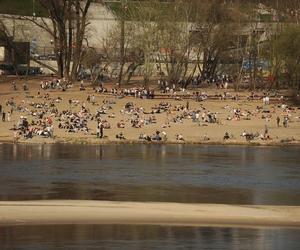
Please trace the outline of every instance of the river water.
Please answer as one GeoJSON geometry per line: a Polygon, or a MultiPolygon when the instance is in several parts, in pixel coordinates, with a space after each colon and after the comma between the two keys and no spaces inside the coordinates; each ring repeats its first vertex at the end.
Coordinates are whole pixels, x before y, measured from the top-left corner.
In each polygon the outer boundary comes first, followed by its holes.
{"type": "MultiPolygon", "coordinates": [[[[283,205],[300,205],[300,147],[199,146],[189,145],[113,145],[97,146],[75,145],[17,145],[1,144],[0,149],[0,200],[66,199],[110,200],[117,201],[144,201],[204,203],[283,205]]],[[[83,225],[81,226],[57,226],[0,227],[0,246],[9,249],[51,249],[67,246],[67,249],[209,249],[300,249],[298,237],[300,230],[274,229],[188,228],[176,227],[136,226],[101,226],[83,225]]]]}
{"type": "Polygon", "coordinates": [[[209,228],[170,227],[148,226],[120,226],[118,225],[91,226],[42,226],[12,227],[0,228],[0,245],[2,249],[34,250],[38,249],[111,249],[134,250],[162,249],[175,250],[195,249],[206,250],[273,250],[299,250],[299,236],[300,230],[276,229],[255,229],[209,228]]]}
{"type": "Polygon", "coordinates": [[[131,145],[84,146],[78,145],[0,145],[0,200],[64,199],[82,199],[128,201],[148,201],[200,203],[251,204],[282,205],[300,205],[300,148],[296,147],[285,148],[281,147],[194,146],[180,145],[131,145]]]}

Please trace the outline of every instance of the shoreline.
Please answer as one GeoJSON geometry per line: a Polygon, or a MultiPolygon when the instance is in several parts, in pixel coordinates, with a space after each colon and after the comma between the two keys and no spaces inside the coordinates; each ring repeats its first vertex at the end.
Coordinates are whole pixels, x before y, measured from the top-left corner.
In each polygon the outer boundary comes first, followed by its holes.
{"type": "Polygon", "coordinates": [[[231,141],[226,141],[226,142],[210,140],[211,141],[157,141],[159,142],[154,141],[130,140],[121,140],[93,139],[82,137],[72,138],[68,138],[64,138],[50,139],[43,139],[39,138],[36,140],[24,140],[14,143],[12,139],[0,139],[0,144],[33,145],[48,145],[59,144],[82,145],[178,145],[213,146],[238,146],[261,147],[294,147],[292,146],[299,147],[300,145],[300,141],[297,140],[288,142],[272,141],[274,142],[253,142],[231,141]]]}
{"type": "Polygon", "coordinates": [[[202,226],[216,227],[220,226],[233,227],[277,227],[300,228],[300,206],[283,206],[233,205],[211,204],[193,204],[171,203],[145,202],[123,202],[101,201],[50,200],[46,201],[20,201],[0,202],[0,226],[35,225],[72,225],[76,224],[101,225],[107,224],[140,225],[187,226],[197,227],[202,226]]]}

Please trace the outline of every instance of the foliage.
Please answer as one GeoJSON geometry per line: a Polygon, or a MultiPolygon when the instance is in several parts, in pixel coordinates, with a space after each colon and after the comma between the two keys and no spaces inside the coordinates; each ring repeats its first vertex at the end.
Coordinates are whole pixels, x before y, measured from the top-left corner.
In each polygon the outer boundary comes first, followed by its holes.
{"type": "Polygon", "coordinates": [[[279,58],[283,63],[284,69],[287,74],[287,79],[291,86],[300,88],[300,45],[299,47],[300,41],[300,26],[289,26],[280,34],[278,38],[275,42],[275,50],[279,58]]]}

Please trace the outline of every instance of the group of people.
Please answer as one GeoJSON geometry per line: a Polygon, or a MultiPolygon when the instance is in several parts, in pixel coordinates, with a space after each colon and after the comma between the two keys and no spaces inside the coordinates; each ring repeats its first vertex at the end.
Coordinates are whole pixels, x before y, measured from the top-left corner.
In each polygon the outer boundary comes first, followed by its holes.
{"type": "Polygon", "coordinates": [[[59,89],[64,91],[72,86],[71,82],[66,80],[67,79],[57,79],[55,78],[51,80],[41,81],[40,86],[40,88],[44,90],[51,89],[59,89]]]}
{"type": "MultiPolygon", "coordinates": [[[[68,83],[63,80],[54,79],[41,82],[40,89],[35,97],[31,98],[25,96],[26,99],[17,103],[13,97],[8,99],[5,103],[9,111],[4,111],[3,105],[0,105],[0,112],[2,115],[2,121],[11,122],[13,112],[22,113],[15,125],[11,128],[14,132],[15,139],[22,135],[25,139],[29,139],[38,136],[54,138],[54,127],[66,133],[82,133],[85,135],[92,135],[98,138],[105,138],[105,130],[113,128],[118,129],[115,138],[122,140],[126,139],[124,129],[131,128],[139,130],[148,126],[157,128],[150,133],[140,133],[139,139],[147,141],[164,141],[168,140],[167,135],[168,129],[175,125],[187,123],[189,120],[202,126],[212,126],[216,124],[222,125],[224,121],[228,123],[244,120],[250,120],[255,117],[264,120],[266,125],[262,133],[243,132],[242,135],[248,142],[257,138],[265,140],[271,139],[268,123],[275,118],[277,126],[288,127],[291,119],[292,108],[285,104],[271,105],[268,93],[262,99],[262,106],[258,106],[254,109],[246,108],[242,108],[237,102],[230,105],[225,105],[223,113],[213,110],[208,109],[203,103],[190,105],[191,98],[197,101],[205,101],[210,96],[204,91],[193,92],[193,97],[179,102],[171,101],[162,101],[153,105],[151,108],[147,108],[140,104],[134,104],[142,101],[127,102],[119,111],[120,117],[114,112],[117,112],[114,107],[120,96],[125,97],[133,97],[143,99],[155,98],[154,91],[144,88],[127,88],[121,89],[113,88],[105,93],[114,94],[111,99],[104,98],[102,104],[99,100],[97,93],[91,91],[80,93],[87,98],[75,98],[65,99],[61,96],[55,97],[47,90],[56,89],[62,89],[68,83]],[[65,102],[69,104],[61,108],[60,105],[65,102]],[[279,116],[275,110],[280,110],[281,114],[279,116]],[[111,120],[118,117],[116,123],[111,120]],[[31,116],[31,122],[27,117],[31,116]]],[[[214,97],[224,100],[233,99],[231,95],[225,91],[221,96],[215,95],[214,97]]],[[[161,83],[165,91],[176,90],[175,85],[168,89],[169,85],[165,82],[161,83]]],[[[185,141],[184,136],[178,131],[174,139],[178,141],[185,141]]],[[[227,130],[223,137],[224,141],[234,138],[227,130]]],[[[83,91],[87,89],[82,82],[79,87],[83,91]]],[[[205,134],[205,140],[211,139],[205,134]]],[[[226,77],[221,81],[227,81],[226,77]]]]}
{"type": "Polygon", "coordinates": [[[214,77],[210,76],[209,75],[204,73],[203,75],[197,75],[192,77],[182,78],[176,81],[168,82],[162,75],[158,81],[158,85],[162,92],[166,93],[167,92],[171,90],[176,92],[176,89],[187,89],[187,88],[190,84],[192,87],[209,86],[215,85],[218,88],[226,89],[230,86],[228,85],[233,82],[233,78],[230,76],[225,74],[219,75],[214,76],[214,77]]]}
{"type": "Polygon", "coordinates": [[[46,138],[53,138],[54,136],[54,126],[52,122],[47,122],[39,120],[40,121],[35,121],[29,122],[27,117],[25,116],[20,116],[19,121],[10,129],[14,131],[13,134],[13,138],[14,142],[17,142],[22,135],[24,139],[31,139],[35,136],[40,136],[46,138]]]}

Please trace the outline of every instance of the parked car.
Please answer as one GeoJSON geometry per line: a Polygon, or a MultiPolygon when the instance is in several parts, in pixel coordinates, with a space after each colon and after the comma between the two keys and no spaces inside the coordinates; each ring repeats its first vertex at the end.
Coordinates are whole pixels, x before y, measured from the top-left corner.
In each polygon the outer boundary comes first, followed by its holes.
{"type": "Polygon", "coordinates": [[[48,57],[45,55],[40,55],[38,58],[38,60],[48,60],[48,57]]]}
{"type": "Polygon", "coordinates": [[[48,54],[47,56],[48,60],[56,60],[57,58],[56,59],[56,54],[48,54]]]}
{"type": "Polygon", "coordinates": [[[31,58],[38,59],[39,59],[40,55],[36,53],[32,53],[30,54],[31,58]]]}

